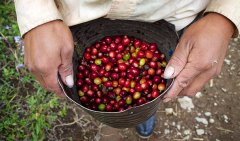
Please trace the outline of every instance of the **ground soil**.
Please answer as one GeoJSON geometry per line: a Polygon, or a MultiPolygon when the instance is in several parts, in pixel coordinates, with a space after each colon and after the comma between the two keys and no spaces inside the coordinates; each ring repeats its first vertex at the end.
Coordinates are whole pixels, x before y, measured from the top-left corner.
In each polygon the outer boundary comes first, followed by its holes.
{"type": "MultiPolygon", "coordinates": [[[[169,103],[161,103],[157,112],[157,122],[155,130],[152,136],[145,140],[154,141],[185,141],[183,140],[192,141],[196,140],[199,141],[240,141],[240,72],[240,39],[235,39],[231,44],[225,59],[221,74],[206,85],[201,92],[202,96],[191,98],[195,107],[189,112],[186,110],[181,108],[179,102],[176,100],[169,103]],[[196,121],[196,117],[204,118],[208,121],[207,125],[196,121]],[[166,115],[165,108],[173,108],[174,113],[166,115]],[[197,135],[197,129],[204,129],[204,135],[197,135]],[[206,116],[204,112],[210,112],[212,116],[206,116]],[[210,119],[214,119],[214,123],[209,123],[210,119]]],[[[136,134],[134,128],[118,129],[112,128],[97,121],[68,100],[64,100],[67,104],[69,110],[67,116],[57,122],[54,128],[49,130],[48,140],[63,140],[86,141],[144,141],[144,139],[140,139],[136,134]]]]}

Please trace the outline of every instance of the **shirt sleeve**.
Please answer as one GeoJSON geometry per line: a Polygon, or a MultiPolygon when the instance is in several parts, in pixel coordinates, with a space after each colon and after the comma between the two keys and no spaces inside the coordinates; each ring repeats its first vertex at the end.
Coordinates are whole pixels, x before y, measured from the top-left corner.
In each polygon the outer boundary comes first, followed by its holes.
{"type": "Polygon", "coordinates": [[[54,0],[15,0],[15,6],[17,17],[17,19],[21,35],[23,36],[25,33],[34,28],[42,24],[55,20],[59,19],[62,20],[62,16],[61,15],[57,8],[56,4],[55,4],[54,0]]]}
{"type": "Polygon", "coordinates": [[[235,34],[234,32],[234,37],[237,37],[239,35],[240,27],[240,0],[211,0],[210,4],[207,7],[205,12],[215,12],[221,14],[230,20],[236,27],[235,34]]]}

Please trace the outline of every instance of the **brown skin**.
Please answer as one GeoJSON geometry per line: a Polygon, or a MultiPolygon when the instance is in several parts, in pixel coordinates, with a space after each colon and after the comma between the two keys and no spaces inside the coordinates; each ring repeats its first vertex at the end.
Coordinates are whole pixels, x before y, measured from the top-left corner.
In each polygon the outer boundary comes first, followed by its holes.
{"type": "Polygon", "coordinates": [[[48,23],[41,25],[33,29],[26,34],[24,38],[25,48],[25,55],[24,60],[25,64],[34,75],[41,85],[42,87],[59,95],[59,96],[63,96],[62,90],[60,88],[57,81],[57,73],[59,72],[63,80],[65,81],[65,77],[72,74],[72,56],[74,48],[72,35],[68,27],[61,21],[53,21],[48,23]]]}
{"type": "Polygon", "coordinates": [[[175,78],[175,81],[172,87],[169,91],[165,96],[164,102],[168,102],[170,100],[175,98],[179,95],[181,96],[185,95],[190,96],[194,96],[209,80],[215,76],[219,75],[228,46],[230,40],[234,32],[234,26],[230,20],[223,16],[219,14],[215,13],[210,13],[191,25],[185,32],[181,38],[173,55],[167,66],[172,66],[175,70],[171,78],[175,78]]]}
{"type": "MultiPolygon", "coordinates": [[[[215,76],[219,74],[222,66],[224,57],[231,37],[234,31],[234,26],[227,18],[215,13],[210,13],[190,26],[183,35],[168,65],[174,67],[175,71],[171,78],[177,78],[173,86],[165,96],[165,102],[166,102],[180,95],[185,95],[192,96],[203,87],[205,83],[215,76]],[[216,59],[219,63],[213,63],[216,59]]],[[[72,74],[72,56],[74,47],[71,33],[68,27],[61,21],[53,21],[37,27],[33,29],[26,34],[24,39],[25,45],[25,64],[36,77],[36,78],[44,88],[62,96],[62,92],[57,82],[57,72],[59,71],[63,80],[65,81],[65,77],[70,74],[72,74]]]]}

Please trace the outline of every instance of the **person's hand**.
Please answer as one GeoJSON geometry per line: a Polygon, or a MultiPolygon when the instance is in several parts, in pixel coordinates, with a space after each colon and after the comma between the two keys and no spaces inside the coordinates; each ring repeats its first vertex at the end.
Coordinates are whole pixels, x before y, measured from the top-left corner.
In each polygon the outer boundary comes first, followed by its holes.
{"type": "Polygon", "coordinates": [[[61,77],[65,84],[71,87],[73,86],[72,57],[74,47],[72,35],[68,27],[61,21],[56,20],[39,26],[33,29],[27,33],[24,37],[24,43],[25,47],[24,49],[25,53],[24,60],[25,64],[28,68],[35,76],[37,80],[38,80],[42,87],[59,95],[59,96],[63,96],[62,90],[61,90],[57,81],[57,75],[59,71],[61,77]]]}
{"type": "Polygon", "coordinates": [[[164,97],[164,102],[167,102],[175,98],[179,95],[193,96],[212,78],[220,73],[223,62],[228,46],[229,42],[234,31],[234,25],[228,19],[221,15],[216,13],[209,13],[198,21],[192,24],[185,32],[181,38],[172,57],[171,58],[165,70],[164,77],[168,79],[171,78],[175,78],[175,81],[173,85],[164,97]]]}

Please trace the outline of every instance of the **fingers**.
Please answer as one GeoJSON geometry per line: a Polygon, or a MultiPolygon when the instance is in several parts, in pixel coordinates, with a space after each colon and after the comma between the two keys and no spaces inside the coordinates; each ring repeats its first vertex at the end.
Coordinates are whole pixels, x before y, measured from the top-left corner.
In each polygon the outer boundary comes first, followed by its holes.
{"type": "Polygon", "coordinates": [[[220,72],[219,69],[219,68],[218,64],[215,64],[212,69],[205,71],[207,72],[202,73],[192,81],[191,85],[190,85],[183,90],[179,95],[182,96],[193,96],[203,88],[206,83],[220,72]]]}
{"type": "Polygon", "coordinates": [[[185,67],[179,74],[176,78],[174,83],[170,90],[167,93],[164,97],[164,99],[165,97],[164,102],[170,101],[169,100],[174,98],[177,97],[177,96],[182,90],[190,85],[190,84],[194,79],[194,78],[200,74],[200,70],[199,70],[190,63],[187,63],[185,67]]]}
{"type": "Polygon", "coordinates": [[[168,79],[176,77],[182,70],[185,66],[187,62],[189,53],[190,52],[190,48],[189,44],[184,41],[180,41],[176,48],[174,53],[167,65],[163,76],[166,79],[168,79]]]}
{"type": "Polygon", "coordinates": [[[220,74],[223,63],[224,57],[226,55],[222,55],[218,62],[216,63],[217,62],[212,62],[211,67],[212,68],[203,72],[198,76],[194,79],[188,87],[184,88],[179,95],[184,96],[184,95],[189,96],[193,96],[202,89],[207,82],[214,77],[219,75],[220,74]]]}
{"type": "Polygon", "coordinates": [[[60,97],[64,97],[64,95],[58,84],[57,79],[56,77],[53,77],[57,75],[53,74],[47,74],[47,75],[36,73],[37,72],[32,72],[37,80],[43,88],[48,90],[52,92],[57,94],[60,97]]]}
{"type": "Polygon", "coordinates": [[[64,95],[58,83],[57,78],[57,70],[55,71],[50,72],[52,73],[46,74],[41,74],[40,77],[42,77],[42,78],[45,88],[46,89],[57,94],[58,96],[63,97],[64,97],[64,95]]]}
{"type": "Polygon", "coordinates": [[[188,62],[188,58],[191,48],[190,44],[185,41],[186,40],[181,40],[177,46],[175,51],[168,64],[165,70],[164,74],[164,78],[168,79],[171,78],[177,77],[172,87],[164,97],[164,102],[166,102],[177,96],[182,90],[183,88],[187,87],[190,82],[192,79],[194,77],[199,74],[199,71],[193,67],[191,63],[186,63],[188,62]]]}
{"type": "Polygon", "coordinates": [[[62,64],[59,67],[59,73],[61,77],[61,78],[66,85],[70,88],[72,88],[74,84],[73,75],[73,66],[72,61],[73,49],[73,45],[74,44],[70,45],[70,47],[67,46],[62,49],[61,54],[61,60],[62,64]]]}

